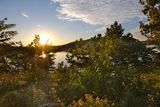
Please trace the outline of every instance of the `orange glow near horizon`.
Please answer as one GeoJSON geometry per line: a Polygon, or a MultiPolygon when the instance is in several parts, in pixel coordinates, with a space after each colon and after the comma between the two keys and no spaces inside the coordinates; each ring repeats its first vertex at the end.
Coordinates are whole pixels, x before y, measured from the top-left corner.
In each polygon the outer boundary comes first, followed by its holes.
{"type": "Polygon", "coordinates": [[[26,46],[31,43],[34,39],[35,35],[39,35],[40,37],[40,44],[45,45],[46,43],[52,45],[61,45],[71,42],[65,38],[61,38],[57,35],[61,35],[55,32],[57,31],[53,32],[52,32],[48,30],[41,31],[37,29],[34,29],[30,31],[31,32],[24,35],[30,35],[26,37],[28,38],[23,39],[25,38],[21,37],[18,37],[18,39],[16,38],[15,37],[14,41],[22,41],[24,45],[25,46],[26,46]]]}
{"type": "MultiPolygon", "coordinates": [[[[55,37],[53,38],[53,35],[56,35],[48,31],[39,31],[39,30],[36,30],[32,32],[32,34],[31,35],[39,35],[40,36],[40,43],[41,45],[45,45],[45,44],[56,44],[54,43],[55,40],[54,41],[55,37]]],[[[34,37],[34,36],[33,37],[34,37]]],[[[34,39],[34,38],[33,39],[34,39]]]]}

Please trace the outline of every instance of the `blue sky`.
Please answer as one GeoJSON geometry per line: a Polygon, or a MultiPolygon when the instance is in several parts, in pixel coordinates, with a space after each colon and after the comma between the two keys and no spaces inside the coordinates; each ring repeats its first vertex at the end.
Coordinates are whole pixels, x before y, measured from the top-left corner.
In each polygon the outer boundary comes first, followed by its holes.
{"type": "Polygon", "coordinates": [[[51,40],[53,45],[58,45],[67,43],[75,40],[81,38],[87,39],[99,33],[105,33],[105,28],[111,24],[116,20],[121,23],[126,30],[126,32],[131,32],[136,35],[135,37],[141,38],[139,32],[138,26],[140,20],[144,20],[144,17],[141,11],[142,7],[139,5],[138,0],[0,0],[0,19],[6,17],[8,18],[7,23],[13,23],[17,25],[14,29],[18,31],[18,35],[14,39],[14,41],[21,41],[25,44],[30,43],[33,39],[35,34],[39,34],[41,36],[47,36],[51,40]]]}

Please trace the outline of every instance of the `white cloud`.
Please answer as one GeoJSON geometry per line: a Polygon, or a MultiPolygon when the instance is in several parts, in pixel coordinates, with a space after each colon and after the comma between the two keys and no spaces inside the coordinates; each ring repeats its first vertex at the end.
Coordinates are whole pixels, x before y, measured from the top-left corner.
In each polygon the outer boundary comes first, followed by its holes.
{"type": "Polygon", "coordinates": [[[140,28],[138,27],[135,28],[130,30],[129,32],[133,34],[133,37],[141,41],[143,41],[147,39],[145,36],[141,35],[140,28]]]}
{"type": "Polygon", "coordinates": [[[139,4],[139,0],[50,0],[59,4],[59,8],[57,9],[58,13],[58,15],[57,15],[59,19],[63,19],[71,21],[77,21],[77,20],[85,22],[85,23],[94,24],[108,25],[112,23],[116,20],[120,22],[120,23],[127,22],[136,17],[142,18],[143,16],[141,10],[142,10],[142,6],[139,4]]]}
{"type": "Polygon", "coordinates": [[[95,29],[95,32],[105,32],[106,28],[104,25],[103,27],[102,27],[95,29]]]}
{"type": "Polygon", "coordinates": [[[29,15],[28,15],[24,12],[22,12],[21,15],[26,18],[30,19],[29,15]]]}

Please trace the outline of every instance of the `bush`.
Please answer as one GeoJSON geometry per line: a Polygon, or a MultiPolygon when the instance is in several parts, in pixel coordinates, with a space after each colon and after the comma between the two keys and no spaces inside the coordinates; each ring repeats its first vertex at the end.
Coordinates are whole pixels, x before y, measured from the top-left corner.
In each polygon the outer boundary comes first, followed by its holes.
{"type": "Polygon", "coordinates": [[[109,102],[107,99],[102,99],[98,97],[94,98],[92,95],[88,94],[86,94],[85,97],[85,99],[82,99],[82,98],[77,101],[78,102],[72,101],[74,102],[67,107],[114,107],[114,103],[109,102]]]}
{"type": "Polygon", "coordinates": [[[32,89],[27,88],[29,89],[19,90],[21,91],[15,91],[9,92],[3,96],[0,100],[0,107],[36,107],[41,104],[45,102],[46,101],[45,96],[45,94],[40,90],[35,89],[31,88],[32,89]]]}

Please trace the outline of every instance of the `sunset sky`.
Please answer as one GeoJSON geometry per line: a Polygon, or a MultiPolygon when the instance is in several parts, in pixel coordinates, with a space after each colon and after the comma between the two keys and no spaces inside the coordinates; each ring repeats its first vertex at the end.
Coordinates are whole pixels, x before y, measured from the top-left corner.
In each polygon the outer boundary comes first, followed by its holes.
{"type": "Polygon", "coordinates": [[[39,34],[41,36],[45,36],[52,41],[52,45],[58,45],[67,43],[75,40],[81,38],[87,39],[99,33],[105,33],[105,28],[111,24],[116,20],[123,25],[127,32],[131,32],[137,35],[136,38],[143,39],[140,35],[138,27],[141,20],[145,21],[145,18],[141,12],[142,8],[139,3],[139,0],[0,0],[0,20],[6,17],[8,18],[7,23],[13,23],[17,26],[13,29],[18,31],[18,35],[14,39],[14,41],[21,41],[25,44],[30,43],[33,39],[35,34],[39,34]]]}

